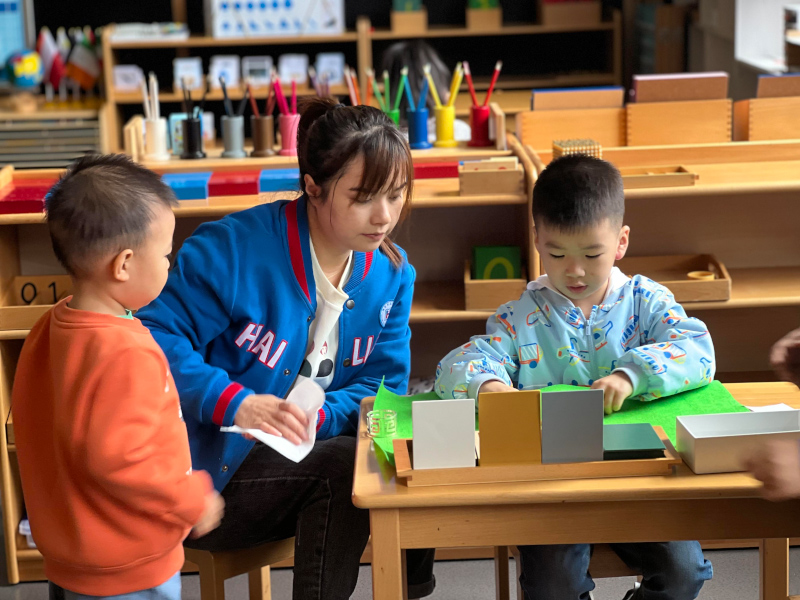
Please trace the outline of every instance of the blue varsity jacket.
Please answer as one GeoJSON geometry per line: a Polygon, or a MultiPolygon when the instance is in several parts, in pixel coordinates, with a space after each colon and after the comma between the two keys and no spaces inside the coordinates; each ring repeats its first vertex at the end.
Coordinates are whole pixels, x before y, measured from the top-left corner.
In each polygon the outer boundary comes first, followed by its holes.
{"type": "MultiPolygon", "coordinates": [[[[220,432],[220,426],[231,426],[238,408],[247,395],[268,393],[284,398],[298,375],[307,350],[309,324],[316,314],[316,292],[311,260],[305,198],[258,206],[203,225],[182,246],[161,296],[137,314],[166,353],[180,395],[183,414],[188,429],[193,466],[210,472],[217,490],[222,490],[255,444],[240,435],[220,432]]],[[[334,376],[318,421],[318,438],[356,433],[360,400],[376,393],[383,377],[387,388],[401,394],[406,392],[410,365],[410,339],[409,316],[416,273],[407,260],[397,269],[381,251],[354,254],[352,274],[344,289],[349,297],[339,321],[339,345],[334,376]]]]}

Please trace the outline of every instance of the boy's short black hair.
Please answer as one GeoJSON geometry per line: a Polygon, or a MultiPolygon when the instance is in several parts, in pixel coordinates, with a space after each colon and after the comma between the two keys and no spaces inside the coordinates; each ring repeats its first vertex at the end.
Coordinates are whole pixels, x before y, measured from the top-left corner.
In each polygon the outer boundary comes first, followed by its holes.
{"type": "Polygon", "coordinates": [[[117,154],[104,155],[92,154],[76,160],[48,193],[45,203],[49,231],[55,255],[70,275],[79,277],[88,273],[97,260],[129,248],[136,249],[145,241],[157,204],[169,208],[178,204],[170,187],[163,183],[159,175],[135,163],[127,155],[117,154]]]}
{"type": "Polygon", "coordinates": [[[567,232],[571,232],[595,225],[608,218],[613,227],[622,227],[624,215],[624,199],[623,184],[620,172],[610,163],[587,155],[577,154],[557,158],[542,172],[534,186],[532,208],[534,224],[551,227],[567,232]]]}

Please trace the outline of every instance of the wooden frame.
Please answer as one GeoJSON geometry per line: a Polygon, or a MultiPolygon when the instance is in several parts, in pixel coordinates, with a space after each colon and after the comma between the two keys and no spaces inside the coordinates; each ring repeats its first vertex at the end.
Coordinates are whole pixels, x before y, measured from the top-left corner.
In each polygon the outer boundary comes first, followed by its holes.
{"type": "Polygon", "coordinates": [[[471,262],[467,260],[464,267],[464,282],[465,304],[466,310],[495,310],[503,303],[518,299],[525,289],[528,282],[525,268],[522,269],[522,277],[518,279],[473,279],[471,275],[471,262]]]}
{"type": "Polygon", "coordinates": [[[754,141],[800,139],[800,97],[777,97],[775,98],[757,98],[739,101],[734,103],[734,141],[754,141]]]}
{"type": "Polygon", "coordinates": [[[716,143],[730,142],[732,138],[732,100],[722,100],[711,100],[675,102],[631,103],[627,105],[627,127],[626,146],[644,146],[669,144],[716,143]]]}
{"type": "Polygon", "coordinates": [[[440,486],[561,480],[670,475],[674,466],[681,464],[681,460],[662,428],[654,427],[666,447],[665,457],[656,459],[626,460],[554,464],[523,464],[441,469],[413,470],[411,457],[413,450],[412,439],[394,439],[393,444],[397,477],[405,480],[407,487],[430,486],[440,486]]]}
{"type": "Polygon", "coordinates": [[[679,166],[673,167],[624,167],[619,170],[622,175],[623,183],[625,189],[635,189],[661,187],[669,187],[690,186],[694,185],[698,178],[697,174],[689,172],[685,167],[679,166]]]}

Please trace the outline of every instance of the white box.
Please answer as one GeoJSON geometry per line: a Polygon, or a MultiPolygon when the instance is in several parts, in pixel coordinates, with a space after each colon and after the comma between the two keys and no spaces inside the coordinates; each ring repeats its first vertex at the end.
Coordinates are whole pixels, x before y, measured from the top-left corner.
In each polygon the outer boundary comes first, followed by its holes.
{"type": "Polygon", "coordinates": [[[304,35],[339,35],[345,31],[344,0],[251,0],[204,0],[204,10],[206,34],[218,38],[295,36],[304,35]]]}
{"type": "Polygon", "coordinates": [[[800,410],[784,411],[736,413],[677,417],[677,449],[683,459],[696,474],[719,473],[743,471],[742,461],[765,441],[796,439],[800,439],[800,410]]]}
{"type": "Polygon", "coordinates": [[[413,443],[413,466],[414,470],[425,469],[474,467],[476,463],[475,440],[475,401],[471,399],[450,399],[440,400],[416,401],[412,403],[413,443]]]}

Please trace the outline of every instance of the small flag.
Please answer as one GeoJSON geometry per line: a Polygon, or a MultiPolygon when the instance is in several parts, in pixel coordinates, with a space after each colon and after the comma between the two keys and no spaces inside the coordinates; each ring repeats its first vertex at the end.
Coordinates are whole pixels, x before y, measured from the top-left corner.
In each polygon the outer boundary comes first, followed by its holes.
{"type": "Polygon", "coordinates": [[[93,88],[100,74],[100,66],[94,49],[85,38],[80,43],[75,45],[70,54],[67,66],[67,76],[80,85],[82,89],[89,90],[93,88]]]}
{"type": "Polygon", "coordinates": [[[70,52],[72,44],[71,43],[64,27],[58,27],[56,37],[56,42],[63,64],[66,65],[70,52]]]}
{"type": "Polygon", "coordinates": [[[43,27],[40,32],[38,37],[36,49],[40,56],[43,64],[44,72],[44,81],[51,84],[54,87],[58,87],[61,79],[65,74],[65,67],[55,40],[49,28],[43,27]]]}

